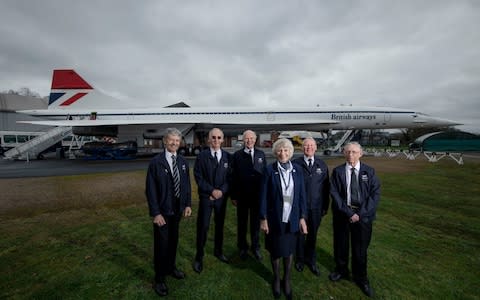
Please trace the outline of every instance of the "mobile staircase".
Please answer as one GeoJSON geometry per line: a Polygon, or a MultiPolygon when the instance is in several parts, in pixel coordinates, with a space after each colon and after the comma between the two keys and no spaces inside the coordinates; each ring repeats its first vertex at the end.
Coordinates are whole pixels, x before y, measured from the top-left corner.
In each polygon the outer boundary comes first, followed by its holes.
{"type": "Polygon", "coordinates": [[[349,129],[351,130],[347,130],[340,140],[337,143],[334,147],[327,149],[324,152],[325,155],[330,155],[333,153],[339,152],[344,144],[345,144],[351,141],[356,137],[361,134],[361,130],[353,130],[349,129]]]}
{"type": "Polygon", "coordinates": [[[9,150],[4,153],[4,158],[7,159],[18,160],[22,160],[37,159],[40,154],[45,150],[59,142],[64,138],[72,134],[72,127],[60,126],[62,127],[56,127],[16,147],[9,150]]]}

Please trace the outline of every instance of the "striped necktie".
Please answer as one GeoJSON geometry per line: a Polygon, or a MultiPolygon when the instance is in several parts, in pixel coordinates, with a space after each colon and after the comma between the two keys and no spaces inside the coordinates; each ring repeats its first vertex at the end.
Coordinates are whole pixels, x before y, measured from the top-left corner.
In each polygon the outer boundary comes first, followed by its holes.
{"type": "Polygon", "coordinates": [[[176,198],[180,198],[180,181],[179,172],[175,155],[172,155],[172,171],[174,186],[174,190],[175,196],[176,198]]]}

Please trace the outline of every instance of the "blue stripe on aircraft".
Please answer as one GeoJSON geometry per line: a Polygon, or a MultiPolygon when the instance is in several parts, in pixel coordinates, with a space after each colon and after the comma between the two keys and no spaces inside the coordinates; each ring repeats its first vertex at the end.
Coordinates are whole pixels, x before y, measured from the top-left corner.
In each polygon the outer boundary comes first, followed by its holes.
{"type": "Polygon", "coordinates": [[[57,100],[64,95],[66,94],[64,93],[50,93],[49,100],[49,105],[53,103],[57,100]]]}

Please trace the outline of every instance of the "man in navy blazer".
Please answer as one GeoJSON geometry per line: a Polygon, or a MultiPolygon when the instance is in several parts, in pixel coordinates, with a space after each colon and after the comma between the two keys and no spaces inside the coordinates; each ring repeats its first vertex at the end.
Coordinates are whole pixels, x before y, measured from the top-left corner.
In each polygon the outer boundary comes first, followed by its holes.
{"type": "Polygon", "coordinates": [[[260,192],[262,179],[266,165],[265,153],[261,150],[255,147],[257,136],[252,130],[246,130],[243,134],[244,147],[234,153],[232,161],[231,200],[233,205],[237,207],[237,246],[240,252],[240,259],[246,259],[249,246],[246,238],[248,225],[250,225],[250,230],[251,250],[257,261],[262,259],[259,240],[260,218],[259,219],[260,192]]]}
{"type": "Polygon", "coordinates": [[[360,158],[363,154],[360,144],[356,142],[349,142],[344,148],[344,155],[346,159],[346,163],[339,166],[334,169],[331,176],[331,189],[333,220],[334,242],[334,254],[336,269],[329,276],[330,280],[335,281],[348,277],[349,238],[351,238],[352,258],[352,274],[354,280],[366,296],[373,296],[373,291],[367,278],[367,250],[371,240],[373,222],[375,218],[377,206],[380,199],[380,183],[372,167],[360,162],[360,158]]]}
{"type": "Polygon", "coordinates": [[[148,203],[150,215],[153,219],[154,247],[154,258],[155,280],[154,289],[160,296],[164,296],[168,295],[168,289],[165,282],[165,277],[171,274],[174,278],[181,279],[185,278],[185,273],[177,269],[175,262],[179,236],[179,223],[182,216],[187,217],[191,215],[191,188],[188,162],[181,156],[176,155],[179,147],[182,136],[180,131],[174,128],[168,128],[164,137],[165,151],[155,156],[151,161],[148,168],[146,179],[146,195],[148,203]],[[174,178],[178,178],[176,186],[174,178]]]}
{"type": "Polygon", "coordinates": [[[307,204],[307,218],[306,220],[308,231],[307,235],[302,234],[298,235],[296,254],[296,260],[295,267],[300,273],[304,268],[305,263],[314,275],[319,276],[320,272],[316,262],[316,243],[318,230],[323,216],[326,215],[329,207],[330,199],[329,191],[330,191],[329,173],[328,168],[324,161],[315,155],[317,148],[316,141],[310,137],[303,140],[303,156],[296,159],[293,162],[299,165],[303,171],[305,184],[307,204]]]}
{"type": "Polygon", "coordinates": [[[214,128],[209,132],[208,139],[210,148],[203,151],[197,156],[194,168],[194,174],[196,182],[198,186],[199,202],[199,208],[197,222],[196,253],[193,268],[199,274],[203,269],[203,263],[204,249],[207,237],[212,211],[214,211],[215,232],[214,243],[214,255],[222,262],[228,263],[228,259],[223,252],[223,235],[226,207],[226,199],[229,188],[228,180],[230,169],[230,154],[220,148],[223,142],[224,136],[223,132],[218,128],[214,128]]]}

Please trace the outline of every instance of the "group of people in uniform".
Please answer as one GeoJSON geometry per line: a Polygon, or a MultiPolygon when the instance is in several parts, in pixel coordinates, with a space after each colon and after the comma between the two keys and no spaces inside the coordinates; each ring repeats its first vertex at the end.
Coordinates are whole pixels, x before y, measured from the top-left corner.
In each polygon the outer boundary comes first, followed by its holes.
{"type": "MultiPolygon", "coordinates": [[[[209,148],[201,152],[196,159],[193,172],[198,188],[199,200],[196,227],[196,252],[193,263],[193,270],[200,274],[203,270],[204,251],[212,213],[214,217],[214,255],[219,261],[229,264],[229,259],[223,251],[225,213],[228,197],[236,208],[237,224],[237,243],[240,259],[245,260],[251,253],[258,262],[263,259],[260,244],[260,232],[265,233],[265,247],[269,253],[273,276],[271,286],[273,296],[277,299],[284,293],[287,299],[292,299],[291,269],[293,265],[297,271],[302,272],[306,266],[314,275],[319,276],[320,272],[316,262],[316,243],[318,230],[323,216],[328,212],[331,198],[333,225],[335,270],[329,274],[329,280],[336,281],[349,278],[349,255],[351,247],[351,268],[353,279],[366,296],[373,296],[373,291],[367,278],[367,250],[372,236],[372,226],[380,196],[380,183],[373,168],[361,162],[362,146],[354,141],[344,146],[345,163],[333,169],[331,177],[326,163],[315,155],[317,148],[314,138],[306,138],[303,142],[303,156],[293,159],[294,147],[289,139],[278,139],[271,148],[276,161],[267,165],[265,153],[256,147],[256,133],[247,129],[243,134],[244,147],[232,154],[221,148],[225,136],[220,128],[212,128],[208,135],[209,148]],[[280,270],[283,263],[283,277],[280,270]],[[249,232],[250,245],[247,238],[249,232]]],[[[169,295],[165,279],[168,275],[178,279],[185,279],[185,273],[177,268],[175,261],[179,237],[179,223],[182,217],[189,217],[192,213],[189,165],[186,159],[177,153],[182,139],[182,133],[174,128],[168,128],[164,137],[165,151],[154,157],[149,164],[146,180],[146,193],[150,215],[153,219],[155,291],[160,296],[169,295]]]]}

